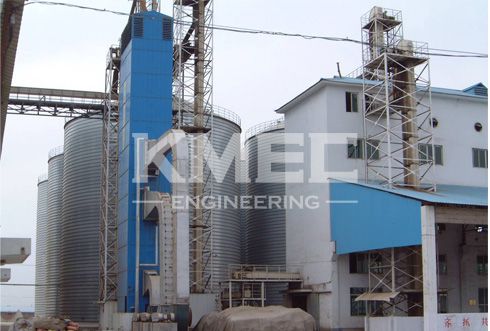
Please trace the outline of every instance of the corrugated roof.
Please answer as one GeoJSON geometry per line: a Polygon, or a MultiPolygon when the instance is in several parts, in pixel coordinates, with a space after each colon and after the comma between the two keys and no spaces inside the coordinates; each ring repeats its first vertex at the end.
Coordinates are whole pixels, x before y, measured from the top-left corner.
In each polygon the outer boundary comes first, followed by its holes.
{"type": "MultiPolygon", "coordinates": [[[[461,186],[457,185],[437,185],[437,189],[436,192],[419,191],[406,188],[396,187],[391,189],[380,185],[357,182],[345,182],[346,183],[363,186],[409,198],[432,204],[459,205],[486,207],[488,206],[488,187],[461,186]]],[[[344,182],[340,180],[336,181],[344,182]]]]}

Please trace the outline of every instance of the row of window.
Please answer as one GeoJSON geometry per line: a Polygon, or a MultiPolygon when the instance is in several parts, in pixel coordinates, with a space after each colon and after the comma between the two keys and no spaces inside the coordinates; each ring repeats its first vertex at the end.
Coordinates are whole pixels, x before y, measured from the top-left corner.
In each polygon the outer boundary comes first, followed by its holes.
{"type": "MultiPolygon", "coordinates": [[[[377,140],[368,140],[365,146],[367,154],[364,151],[364,139],[356,139],[347,143],[347,157],[350,159],[364,159],[367,155],[370,160],[379,160],[380,156],[380,142],[377,140]]],[[[429,160],[433,160],[436,165],[443,165],[443,145],[420,144],[418,145],[419,153],[419,158],[422,163],[428,162],[429,160]]],[[[488,168],[488,149],[472,148],[473,162],[473,167],[480,168],[488,168]]]]}
{"type": "MultiPolygon", "coordinates": [[[[382,312],[382,303],[378,301],[355,301],[358,296],[368,291],[368,288],[362,287],[351,287],[350,290],[350,312],[351,316],[366,316],[368,312],[372,316],[380,315],[382,312]]],[[[484,313],[488,312],[488,288],[478,288],[478,304],[479,312],[484,313]]],[[[445,314],[443,313],[448,313],[448,297],[447,292],[439,292],[438,295],[438,313],[445,314]]]]}
{"type": "MultiPolygon", "coordinates": [[[[476,274],[484,276],[488,275],[488,256],[486,255],[480,255],[476,256],[476,274]]],[[[437,266],[439,275],[446,275],[448,271],[447,258],[445,254],[440,254],[442,255],[438,255],[438,261],[437,266]]]]}
{"type": "MultiPolygon", "coordinates": [[[[378,253],[350,253],[349,256],[349,273],[357,273],[364,274],[368,273],[369,267],[370,265],[372,273],[376,273],[380,274],[383,273],[383,265],[382,256],[378,253]]],[[[488,275],[488,255],[476,255],[476,274],[485,276],[488,275]]],[[[438,255],[438,265],[437,263],[438,272],[441,276],[447,274],[448,268],[447,262],[447,258],[445,254],[438,255]]]]}

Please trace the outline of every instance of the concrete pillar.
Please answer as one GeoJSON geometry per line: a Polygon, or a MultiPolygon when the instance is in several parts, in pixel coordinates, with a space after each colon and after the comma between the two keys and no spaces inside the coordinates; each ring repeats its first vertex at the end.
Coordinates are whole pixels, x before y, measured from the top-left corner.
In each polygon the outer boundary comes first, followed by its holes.
{"type": "Polygon", "coordinates": [[[435,210],[434,206],[421,206],[421,228],[422,252],[423,274],[423,297],[424,315],[423,319],[424,323],[423,331],[431,331],[437,329],[436,323],[437,321],[437,287],[436,250],[435,217],[435,210]]]}

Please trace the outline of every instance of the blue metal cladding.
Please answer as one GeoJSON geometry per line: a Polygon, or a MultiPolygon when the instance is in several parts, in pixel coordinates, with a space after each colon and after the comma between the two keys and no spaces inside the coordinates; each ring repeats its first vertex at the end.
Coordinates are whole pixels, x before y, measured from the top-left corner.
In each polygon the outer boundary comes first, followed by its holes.
{"type": "MultiPolygon", "coordinates": [[[[136,150],[138,137],[146,137],[150,139],[157,139],[168,130],[172,128],[172,79],[173,61],[172,18],[155,11],[135,14],[131,17],[122,37],[123,51],[121,59],[121,66],[119,144],[119,199],[118,232],[118,312],[132,312],[135,308],[136,209],[136,184],[133,180],[135,176],[136,150]]],[[[156,239],[157,223],[143,220],[141,211],[140,216],[140,264],[151,265],[140,267],[139,302],[140,311],[144,311],[149,301],[143,295],[143,271],[147,269],[158,270],[156,256],[156,239]]],[[[160,176],[141,186],[150,186],[152,190],[169,192],[170,184],[160,176]]],[[[142,195],[140,190],[139,195],[141,201],[142,195]]]]}
{"type": "Polygon", "coordinates": [[[330,198],[333,202],[330,206],[330,214],[332,239],[336,242],[336,254],[341,254],[393,247],[401,247],[421,244],[421,202],[413,199],[404,197],[383,191],[356,184],[339,182],[330,182],[330,198]]]}

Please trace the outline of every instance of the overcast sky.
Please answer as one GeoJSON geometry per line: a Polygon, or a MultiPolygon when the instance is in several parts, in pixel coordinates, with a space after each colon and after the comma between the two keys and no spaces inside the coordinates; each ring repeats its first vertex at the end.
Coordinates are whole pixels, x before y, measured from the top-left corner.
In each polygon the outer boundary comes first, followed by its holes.
{"type": "MultiPolygon", "coordinates": [[[[487,53],[487,0],[460,1],[448,0],[373,1],[369,0],[345,1],[310,0],[215,0],[215,24],[297,33],[360,39],[360,17],[374,5],[403,10],[405,39],[429,42],[429,47],[480,52],[487,53]]],[[[323,77],[330,77],[336,74],[336,62],[340,62],[342,73],[346,74],[361,65],[361,47],[355,44],[281,37],[239,34],[215,30],[214,39],[214,103],[238,113],[242,119],[243,131],[255,124],[278,117],[273,111],[323,77]]],[[[25,7],[12,85],[53,88],[103,91],[105,61],[108,47],[117,42],[128,17],[64,7],[32,4],[25,7]]],[[[34,283],[37,177],[47,171],[47,156],[50,149],[63,143],[63,119],[8,115],[7,120],[0,171],[1,188],[0,195],[1,236],[32,237],[32,256],[22,265],[13,267],[11,283],[34,283]]],[[[431,77],[433,86],[463,89],[477,82],[487,83],[487,59],[449,58],[431,57],[431,77]]],[[[34,288],[0,286],[1,310],[34,310],[34,288]]],[[[124,0],[64,0],[67,2],[128,12],[132,2],[124,0]]],[[[164,13],[171,15],[171,0],[163,0],[164,13]]]]}

